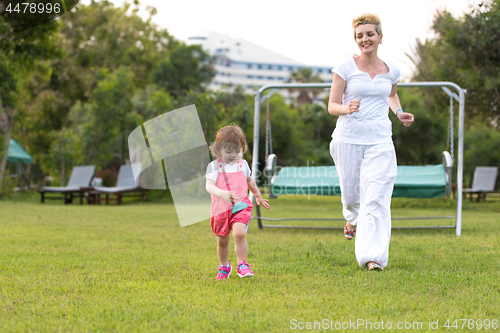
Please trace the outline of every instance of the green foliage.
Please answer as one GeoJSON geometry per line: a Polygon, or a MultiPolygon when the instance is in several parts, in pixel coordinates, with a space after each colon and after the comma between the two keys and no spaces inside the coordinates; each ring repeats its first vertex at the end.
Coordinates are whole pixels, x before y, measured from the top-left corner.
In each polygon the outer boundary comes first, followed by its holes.
{"type": "Polygon", "coordinates": [[[50,140],[51,144],[47,155],[40,159],[40,163],[43,170],[50,170],[49,174],[53,177],[54,181],[53,185],[60,186],[67,184],[73,166],[78,165],[83,165],[83,153],[80,139],[77,133],[71,129],[62,129],[64,130],[50,132],[50,140]],[[62,166],[65,165],[65,179],[62,179],[62,166]]]}
{"type": "Polygon", "coordinates": [[[64,86],[69,96],[73,101],[79,99],[85,102],[88,92],[95,86],[94,72],[100,68],[106,68],[112,72],[123,66],[128,67],[134,72],[137,86],[144,86],[150,82],[149,74],[159,61],[165,58],[170,50],[179,44],[165,29],[160,28],[151,22],[151,17],[144,21],[136,12],[130,10],[130,4],[126,4],[122,7],[114,7],[113,2],[102,1],[98,2],[92,2],[87,6],[78,6],[76,10],[62,17],[61,35],[65,43],[61,45],[67,56],[59,62],[54,63],[57,70],[52,78],[52,88],[58,90],[64,86]]]}
{"type": "Polygon", "coordinates": [[[134,75],[130,69],[123,67],[110,74],[105,70],[101,70],[97,76],[100,80],[90,99],[88,108],[74,109],[75,115],[75,119],[80,119],[77,123],[79,131],[79,136],[83,142],[82,149],[85,157],[84,164],[93,162],[99,165],[103,165],[112,155],[117,154],[123,163],[128,156],[128,149],[126,146],[126,139],[128,135],[135,127],[139,125],[140,118],[132,110],[130,99],[134,90],[134,75]]]}
{"type": "MultiPolygon", "coordinates": [[[[417,81],[449,81],[454,82],[467,90],[465,97],[465,127],[464,178],[466,182],[470,183],[475,166],[481,165],[500,166],[500,158],[497,153],[500,142],[498,131],[500,95],[500,30],[500,0],[494,0],[487,3],[481,3],[471,8],[470,12],[459,18],[455,18],[447,11],[438,12],[434,19],[433,28],[437,38],[423,42],[418,41],[412,58],[417,68],[413,79],[417,81]]],[[[449,103],[449,98],[438,90],[430,90],[422,96],[422,101],[433,117],[440,115],[445,119],[449,103]]],[[[412,128],[420,122],[421,116],[417,116],[412,128]]],[[[458,133],[456,126],[454,133],[458,133]]],[[[415,133],[415,138],[420,134],[415,133]]]]}
{"type": "MultiPolygon", "coordinates": [[[[308,159],[306,142],[304,140],[304,126],[297,111],[287,104],[282,96],[276,93],[270,99],[270,116],[271,120],[273,152],[278,156],[278,162],[280,166],[304,165],[308,159]]],[[[266,113],[266,106],[264,102],[261,106],[259,156],[260,165],[264,169],[265,161],[266,113]]]]}
{"type": "MultiPolygon", "coordinates": [[[[212,59],[198,46],[187,46],[174,39],[167,31],[154,24],[151,19],[156,12],[153,7],[149,7],[150,17],[146,19],[139,17],[134,6],[126,3],[121,7],[115,7],[111,1],[92,2],[88,5],[80,5],[51,25],[37,30],[51,32],[53,37],[44,49],[39,47],[38,42],[45,42],[46,35],[28,35],[23,32],[18,39],[14,38],[0,40],[1,56],[19,50],[18,62],[1,62],[0,69],[3,77],[0,83],[0,94],[8,87],[17,87],[21,81],[26,88],[22,91],[16,88],[22,101],[14,123],[14,131],[47,173],[55,176],[57,182],[64,183],[60,178],[62,168],[66,170],[66,178],[73,166],[80,164],[95,164],[97,169],[118,166],[128,159],[127,135],[143,122],[178,107],[190,96],[202,92],[205,85],[213,76],[212,59]],[[56,54],[44,62],[34,61],[31,72],[19,70],[27,58],[34,59],[41,53],[56,54]],[[175,76],[175,82],[155,84],[154,78],[161,78],[161,74],[175,76]],[[174,104],[172,93],[179,100],[174,104]],[[7,75],[18,71],[18,76],[7,75]]],[[[2,15],[0,21],[0,36],[6,34],[7,25],[2,15]]],[[[204,101],[208,95],[200,96],[193,99],[204,101]]],[[[206,103],[200,101],[203,111],[206,103]]],[[[9,96],[3,95],[5,102],[9,96]]]]}
{"type": "Polygon", "coordinates": [[[315,104],[305,104],[297,108],[297,110],[300,120],[303,125],[303,139],[306,144],[306,150],[305,155],[309,165],[331,165],[333,162],[332,158],[330,154],[329,146],[331,139],[331,135],[335,127],[338,117],[330,115],[323,105],[315,104]]]}
{"type": "MultiPolygon", "coordinates": [[[[466,131],[464,141],[464,179],[466,184],[471,184],[474,171],[476,166],[500,166],[500,131],[496,128],[480,123],[473,125],[466,131]]],[[[497,179],[497,189],[500,189],[500,176],[497,179]]]]}
{"type": "Polygon", "coordinates": [[[214,94],[209,92],[199,93],[193,91],[189,91],[181,97],[174,100],[174,109],[194,104],[196,107],[204,135],[208,143],[214,140],[216,132],[223,126],[226,125],[224,120],[225,118],[225,108],[218,100],[218,94],[214,94]]]}
{"type": "Polygon", "coordinates": [[[149,20],[142,20],[127,4],[117,9],[111,2],[103,1],[78,6],[59,20],[57,50],[62,55],[44,64],[48,69],[48,78],[39,74],[28,76],[30,92],[33,97],[27,96],[24,108],[14,125],[14,131],[24,138],[23,143],[29,148],[33,156],[44,165],[44,171],[51,174],[58,168],[55,163],[59,142],[52,142],[59,136],[52,133],[68,130],[78,136],[79,140],[89,140],[82,136],[92,134],[92,129],[104,131],[92,137],[97,141],[110,140],[99,147],[89,148],[93,142],[80,143],[78,147],[69,146],[66,151],[82,152],[89,155],[79,159],[71,158],[70,166],[77,162],[101,162],[104,168],[112,159],[124,160],[129,149],[124,145],[123,134],[130,123],[139,123],[135,113],[128,115],[131,108],[131,99],[137,87],[144,87],[150,83],[150,72],[160,60],[165,58],[171,48],[178,44],[165,30],[157,27],[149,20]],[[76,115],[74,110],[90,102],[94,106],[87,118],[76,115]],[[104,149],[102,153],[91,151],[97,148],[104,149]],[[114,78],[103,79],[113,73],[114,78]],[[111,131],[107,127],[117,127],[111,131]],[[102,112],[97,110],[102,107],[102,112]],[[128,74],[124,74],[125,68],[128,74]]]}
{"type": "MultiPolygon", "coordinates": [[[[458,19],[446,11],[439,12],[434,19],[433,29],[437,35],[435,39],[422,42],[418,41],[412,58],[417,68],[413,79],[417,81],[451,81],[467,89],[466,102],[466,110],[469,120],[466,125],[471,123],[470,118],[478,121],[498,123],[500,115],[498,106],[500,102],[500,38],[500,0],[495,0],[487,4],[481,3],[475,8],[471,8],[471,12],[458,19]]],[[[429,94],[425,101],[429,104],[443,103],[436,94],[429,94]]]]}
{"type": "Polygon", "coordinates": [[[8,98],[13,94],[22,88],[22,83],[25,83],[25,77],[38,68],[40,61],[50,59],[59,55],[57,47],[58,38],[54,34],[58,27],[58,23],[54,21],[15,34],[11,32],[5,12],[0,13],[0,78],[0,93],[2,95],[4,106],[8,106],[15,101],[8,98]]]}
{"type": "Polygon", "coordinates": [[[138,89],[135,93],[131,100],[132,106],[134,111],[140,115],[144,121],[151,119],[174,109],[172,96],[166,92],[162,89],[157,89],[159,88],[155,85],[150,84],[144,89],[138,89]]]}
{"type": "MultiPolygon", "coordinates": [[[[300,68],[290,74],[290,82],[297,83],[322,83],[323,81],[319,75],[313,75],[313,71],[312,68],[306,68],[300,68]]],[[[293,88],[288,90],[292,93],[298,90],[299,94],[297,100],[297,107],[305,104],[309,104],[313,102],[313,98],[315,99],[321,93],[322,89],[297,89],[293,88]],[[310,95],[314,96],[312,99],[310,95]]]]}
{"type": "Polygon", "coordinates": [[[168,57],[159,63],[157,67],[152,72],[152,78],[155,83],[164,88],[174,96],[179,97],[186,91],[192,90],[201,92],[205,90],[205,85],[210,82],[215,75],[215,71],[213,65],[215,58],[211,57],[204,51],[200,45],[193,45],[187,46],[184,44],[180,44],[168,54],[168,57]]]}
{"type": "MultiPolygon", "coordinates": [[[[9,143],[13,130],[13,123],[19,120],[21,112],[26,102],[31,96],[29,92],[29,77],[36,72],[42,73],[48,68],[44,65],[44,61],[52,59],[59,55],[57,47],[58,37],[54,34],[59,24],[54,21],[15,34],[11,32],[6,16],[6,11],[1,11],[0,16],[0,197],[2,193],[2,185],[9,143]]],[[[19,134],[20,142],[25,145],[22,138],[19,134]]]]}
{"type": "MultiPolygon", "coordinates": [[[[245,134],[247,140],[248,150],[244,157],[251,161],[253,143],[254,115],[254,98],[250,95],[245,95],[242,87],[238,86],[234,87],[228,86],[225,91],[221,90],[216,92],[217,103],[224,109],[220,117],[216,130],[224,126],[234,123],[241,127],[245,134]]],[[[215,134],[207,136],[207,141],[213,141],[215,138],[215,134]]]]}
{"type": "Polygon", "coordinates": [[[52,131],[51,145],[47,158],[43,160],[44,169],[52,171],[50,173],[59,177],[61,156],[64,155],[66,169],[70,171],[73,166],[93,164],[103,168],[118,164],[123,164],[128,157],[127,137],[130,132],[142,122],[142,117],[133,111],[131,100],[135,87],[134,75],[129,68],[122,67],[111,73],[105,69],[96,72],[97,86],[90,95],[89,101],[85,103],[77,102],[70,112],[67,120],[69,125],[62,129],[52,131]],[[60,140],[55,139],[60,136],[60,140]]]}
{"type": "Polygon", "coordinates": [[[17,186],[19,181],[15,178],[12,178],[6,177],[2,183],[1,184],[2,189],[1,190],[2,195],[2,199],[10,199],[15,196],[15,189],[17,186]]]}
{"type": "Polygon", "coordinates": [[[22,111],[15,126],[16,132],[23,133],[24,140],[29,144],[30,150],[34,154],[46,151],[46,147],[50,146],[52,138],[51,133],[60,129],[66,124],[66,117],[70,106],[65,99],[63,91],[61,91],[46,89],[48,90],[41,90],[22,111]]]}
{"type": "MultiPolygon", "coordinates": [[[[399,88],[398,93],[402,104],[405,111],[413,114],[415,118],[415,122],[409,127],[405,127],[392,112],[389,113],[392,121],[393,141],[396,149],[398,165],[429,165],[442,163],[442,152],[449,149],[447,141],[447,136],[449,120],[449,105],[443,107],[443,110],[436,110],[428,109],[422,101],[424,97],[431,89],[399,88]]],[[[441,98],[446,99],[443,92],[441,98]]]]}

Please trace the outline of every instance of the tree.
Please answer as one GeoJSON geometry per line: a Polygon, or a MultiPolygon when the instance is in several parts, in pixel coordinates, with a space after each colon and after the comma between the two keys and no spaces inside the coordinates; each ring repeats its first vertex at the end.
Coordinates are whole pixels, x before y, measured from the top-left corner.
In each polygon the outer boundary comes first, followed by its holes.
{"type": "MultiPolygon", "coordinates": [[[[15,34],[11,32],[6,19],[6,12],[0,12],[0,126],[0,184],[3,182],[3,176],[7,160],[8,151],[13,125],[20,110],[24,109],[23,100],[29,96],[27,89],[28,79],[34,72],[45,73],[50,70],[44,62],[57,56],[57,37],[54,33],[57,31],[58,23],[53,21],[15,34]]],[[[2,190],[0,185],[0,196],[2,195],[2,190]]]]}
{"type": "Polygon", "coordinates": [[[133,110],[141,116],[143,120],[148,120],[156,117],[166,112],[174,110],[173,101],[172,96],[165,91],[164,89],[160,88],[153,84],[149,84],[145,89],[138,89],[135,93],[131,100],[133,110]]]}
{"type": "Polygon", "coordinates": [[[314,162],[315,165],[329,165],[333,163],[329,150],[329,145],[331,140],[331,136],[338,118],[329,114],[325,106],[316,103],[314,104],[305,104],[297,108],[297,112],[301,122],[303,124],[302,139],[307,146],[305,159],[308,159],[310,165],[314,162]]]}
{"type": "Polygon", "coordinates": [[[138,86],[144,86],[151,81],[149,76],[152,69],[156,67],[158,62],[164,59],[179,43],[164,29],[160,28],[152,22],[152,18],[156,13],[156,9],[150,7],[149,18],[145,21],[132,10],[131,5],[126,3],[121,7],[114,7],[113,3],[106,1],[96,2],[92,1],[88,6],[78,6],[76,10],[63,17],[61,33],[66,56],[63,62],[53,64],[58,70],[52,80],[51,88],[58,89],[64,87],[69,90],[73,100],[80,100],[85,101],[89,91],[95,87],[96,81],[93,76],[96,70],[104,68],[114,71],[123,66],[129,67],[135,74],[135,81],[138,86]]]}
{"type": "MultiPolygon", "coordinates": [[[[465,134],[464,143],[464,169],[466,171],[464,178],[467,184],[472,185],[473,172],[477,165],[490,166],[500,166],[500,131],[492,131],[489,125],[482,123],[476,123],[478,124],[473,124],[465,134]],[[479,160],[481,164],[477,164],[479,160]]],[[[497,177],[496,189],[500,188],[500,177],[497,177]]]]}
{"type": "MultiPolygon", "coordinates": [[[[395,146],[398,165],[433,165],[442,163],[442,153],[445,149],[449,151],[447,139],[447,127],[449,123],[449,104],[445,105],[443,110],[439,110],[429,111],[423,102],[424,96],[433,90],[438,89],[399,88],[398,92],[403,108],[408,112],[414,114],[416,121],[409,127],[405,127],[392,112],[388,112],[392,122],[393,141],[395,146]],[[425,140],[421,139],[425,136],[425,140]]],[[[443,98],[442,99],[449,103],[449,99],[443,98]]]]}
{"type": "MultiPolygon", "coordinates": [[[[300,68],[290,74],[291,82],[300,83],[323,83],[323,81],[318,74],[313,75],[313,70],[310,68],[300,68]]],[[[288,89],[292,93],[298,90],[299,94],[297,98],[297,106],[299,106],[312,103],[313,99],[316,99],[319,94],[324,90],[321,89],[288,89]],[[313,98],[310,97],[310,92],[313,96],[313,98]]]]}
{"type": "Polygon", "coordinates": [[[134,74],[128,67],[122,67],[111,73],[106,69],[102,69],[95,74],[98,79],[97,86],[92,92],[88,101],[84,103],[77,102],[68,115],[70,125],[60,130],[52,132],[53,138],[47,159],[44,167],[53,171],[58,170],[58,162],[63,161],[70,165],[84,165],[91,164],[108,167],[124,164],[128,158],[128,152],[127,141],[128,135],[132,130],[143,122],[142,117],[133,111],[131,100],[135,88],[134,83],[134,74]],[[58,137],[64,139],[65,145],[60,144],[58,137]]]}
{"type": "MultiPolygon", "coordinates": [[[[151,22],[151,17],[156,12],[151,8],[149,19],[145,21],[133,12],[130,4],[126,4],[122,7],[115,7],[110,1],[101,2],[92,2],[87,6],[79,5],[74,10],[61,18],[60,41],[60,46],[63,50],[64,56],[51,62],[52,72],[49,83],[44,85],[37,85],[37,97],[43,91],[52,91],[58,98],[56,108],[61,109],[57,116],[60,120],[60,124],[47,124],[48,119],[55,118],[44,114],[32,115],[31,120],[37,124],[37,130],[41,132],[56,130],[68,125],[64,120],[74,104],[78,101],[85,103],[90,97],[93,90],[97,85],[98,80],[95,74],[102,68],[106,68],[111,73],[124,66],[130,68],[134,75],[134,81],[137,86],[145,87],[150,81],[150,72],[160,60],[167,56],[170,49],[178,43],[164,30],[159,28],[151,22]]],[[[43,154],[46,150],[46,145],[36,152],[43,154]]],[[[38,137],[33,137],[30,145],[38,141],[38,137]]],[[[38,103],[43,103],[43,95],[38,103]]]]}
{"type": "MultiPolygon", "coordinates": [[[[500,118],[499,104],[500,100],[500,0],[494,0],[487,4],[481,3],[475,8],[471,7],[471,12],[466,14],[461,18],[455,18],[447,11],[439,12],[434,19],[432,28],[436,33],[436,38],[422,42],[418,41],[413,53],[410,57],[417,67],[413,80],[432,81],[452,81],[467,89],[467,116],[496,125],[500,118]]],[[[441,98],[436,94],[431,94],[428,99],[431,104],[441,98]]]]}
{"type": "Polygon", "coordinates": [[[174,109],[175,109],[190,105],[195,104],[206,141],[210,144],[215,138],[216,133],[222,124],[227,125],[225,122],[226,116],[226,111],[223,104],[219,99],[221,93],[217,92],[206,92],[200,93],[191,90],[185,93],[179,98],[173,100],[174,109]]]}
{"type": "MultiPolygon", "coordinates": [[[[283,166],[300,166],[305,165],[309,157],[307,150],[307,143],[304,139],[304,126],[297,111],[290,106],[286,104],[285,99],[280,94],[276,93],[270,97],[270,114],[272,133],[273,152],[278,156],[278,163],[283,166]]],[[[264,169],[266,158],[265,153],[266,123],[266,116],[260,116],[260,127],[259,161],[261,161],[260,167],[264,169]]],[[[262,111],[260,115],[265,115],[262,111]]],[[[313,138],[306,138],[309,140],[313,138]]]]}
{"type": "Polygon", "coordinates": [[[166,59],[160,62],[153,72],[152,75],[154,82],[165,89],[175,97],[180,97],[184,92],[192,90],[198,92],[205,91],[206,86],[212,79],[215,75],[215,71],[213,66],[215,58],[210,56],[202,49],[200,45],[192,45],[188,46],[184,44],[179,44],[176,48],[171,51],[166,59]]]}
{"type": "MultiPolygon", "coordinates": [[[[91,2],[88,6],[80,5],[59,20],[60,26],[58,37],[58,46],[61,51],[61,56],[53,59],[47,64],[50,74],[47,80],[42,80],[39,75],[29,77],[30,93],[35,98],[26,100],[21,122],[14,124],[16,132],[23,133],[24,142],[38,160],[49,158],[43,163],[45,172],[57,170],[64,184],[66,163],[73,163],[70,150],[76,141],[71,135],[80,124],[73,124],[75,118],[69,117],[69,113],[77,104],[81,106],[95,98],[96,89],[104,75],[116,74],[120,68],[126,68],[134,78],[134,87],[127,98],[128,104],[136,87],[145,87],[151,83],[151,71],[179,43],[165,30],[152,23],[151,18],[157,11],[150,7],[150,17],[144,20],[135,13],[131,5],[126,3],[123,7],[114,7],[113,3],[107,1],[91,2]],[[56,156],[60,162],[59,166],[53,162],[56,156]]],[[[120,151],[115,154],[123,155],[120,151]]]]}
{"type": "MultiPolygon", "coordinates": [[[[417,40],[413,53],[410,57],[417,67],[413,77],[414,81],[451,81],[456,83],[467,90],[465,107],[466,115],[465,129],[464,178],[466,179],[472,175],[475,165],[500,165],[500,157],[495,153],[496,145],[494,141],[498,139],[500,114],[499,106],[500,100],[500,0],[493,0],[486,4],[482,3],[470,8],[470,12],[459,18],[455,18],[447,11],[438,12],[434,19],[433,28],[436,34],[436,38],[422,42],[417,40]]],[[[449,99],[446,94],[439,90],[427,90],[421,101],[428,113],[433,117],[444,118],[448,112],[449,99]]],[[[417,114],[415,125],[419,122],[417,114]]]]}

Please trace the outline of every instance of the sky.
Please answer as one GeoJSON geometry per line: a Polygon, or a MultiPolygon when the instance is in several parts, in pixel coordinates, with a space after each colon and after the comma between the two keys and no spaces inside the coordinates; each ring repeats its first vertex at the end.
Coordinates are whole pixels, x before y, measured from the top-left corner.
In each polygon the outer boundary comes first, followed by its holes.
{"type": "MultiPolygon", "coordinates": [[[[477,0],[360,0],[355,1],[337,0],[316,0],[300,1],[266,0],[239,1],[219,0],[140,0],[142,9],[149,5],[156,7],[158,14],[153,18],[153,22],[166,29],[177,39],[184,40],[202,30],[212,31],[248,41],[310,66],[320,66],[333,67],[349,55],[360,51],[354,41],[351,23],[354,18],[365,12],[378,14],[382,21],[383,43],[379,48],[379,58],[395,61],[401,70],[403,78],[408,79],[413,71],[413,65],[405,53],[411,54],[417,37],[422,40],[433,37],[431,26],[436,11],[447,8],[456,18],[469,11],[468,7],[485,1],[477,0]]],[[[110,0],[118,6],[123,5],[124,0],[110,0]]],[[[147,17],[145,10],[140,12],[142,17],[147,17]]],[[[87,4],[90,0],[82,0],[80,3],[87,4]]]]}

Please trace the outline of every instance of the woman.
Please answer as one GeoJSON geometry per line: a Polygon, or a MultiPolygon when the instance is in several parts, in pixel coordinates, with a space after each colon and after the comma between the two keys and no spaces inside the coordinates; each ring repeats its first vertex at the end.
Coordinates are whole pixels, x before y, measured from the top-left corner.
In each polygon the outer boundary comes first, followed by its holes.
{"type": "Polygon", "coordinates": [[[414,119],[413,115],[402,110],[397,91],[397,83],[400,77],[400,70],[391,63],[380,59],[376,54],[383,38],[380,19],[375,14],[363,14],[353,20],[354,38],[360,50],[360,56],[350,56],[332,70],[333,76],[328,108],[330,114],[339,116],[332,138],[330,149],[339,177],[342,195],[343,213],[346,220],[344,231],[347,240],[356,237],[355,250],[357,260],[360,266],[367,265],[369,270],[382,270],[387,266],[391,229],[391,221],[390,206],[393,187],[397,172],[395,151],[392,139],[392,126],[388,114],[389,106],[404,126],[410,126],[414,119]]]}

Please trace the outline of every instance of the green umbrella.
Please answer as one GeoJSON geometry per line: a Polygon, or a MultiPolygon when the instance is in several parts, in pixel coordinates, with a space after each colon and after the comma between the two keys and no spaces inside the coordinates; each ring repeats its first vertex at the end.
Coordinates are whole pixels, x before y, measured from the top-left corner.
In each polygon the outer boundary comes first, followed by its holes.
{"type": "Polygon", "coordinates": [[[18,162],[22,162],[26,164],[34,164],[34,161],[32,156],[17,142],[13,139],[11,138],[8,152],[7,161],[10,162],[14,163],[18,162]]]}

